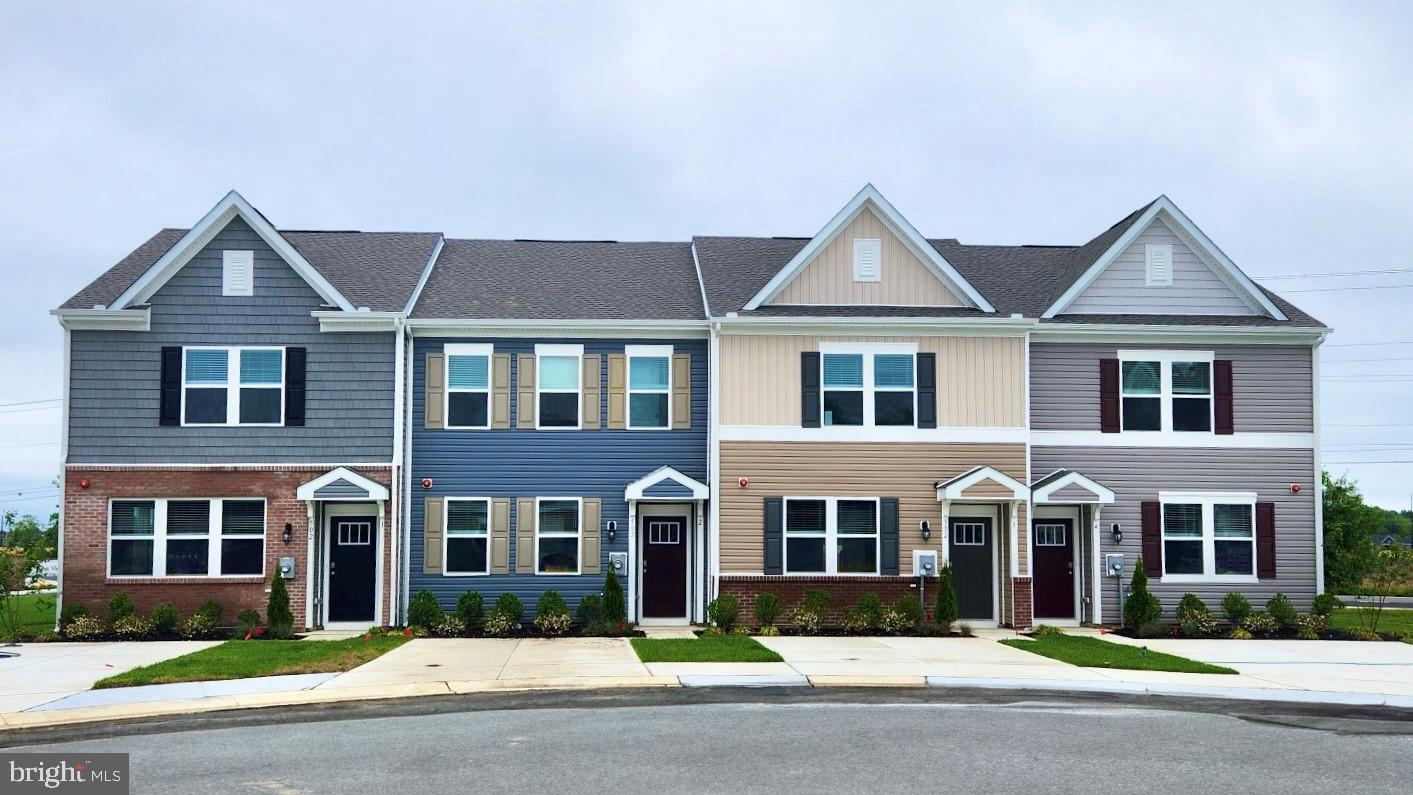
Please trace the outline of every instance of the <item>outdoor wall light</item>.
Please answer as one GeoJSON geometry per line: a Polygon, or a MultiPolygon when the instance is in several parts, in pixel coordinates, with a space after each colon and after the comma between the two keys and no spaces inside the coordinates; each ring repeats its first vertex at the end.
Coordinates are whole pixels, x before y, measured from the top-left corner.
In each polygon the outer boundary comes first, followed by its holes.
{"type": "Polygon", "coordinates": [[[287,545],[292,541],[292,524],[286,521],[282,534],[282,542],[287,545]]]}
{"type": "Polygon", "coordinates": [[[607,539],[610,544],[614,543],[616,535],[617,522],[613,520],[609,520],[606,525],[607,539]]]}
{"type": "Polygon", "coordinates": [[[1121,526],[1118,522],[1111,524],[1111,535],[1112,539],[1115,544],[1121,543],[1123,539],[1123,535],[1121,530],[1121,526]]]}
{"type": "Polygon", "coordinates": [[[929,520],[921,520],[919,524],[922,539],[926,541],[930,540],[931,532],[929,520]]]}

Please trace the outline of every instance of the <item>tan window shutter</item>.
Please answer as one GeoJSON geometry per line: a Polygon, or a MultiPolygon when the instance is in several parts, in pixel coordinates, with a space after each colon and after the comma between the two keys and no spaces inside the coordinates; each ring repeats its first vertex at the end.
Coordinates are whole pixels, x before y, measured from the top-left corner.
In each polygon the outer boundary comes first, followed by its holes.
{"type": "Polygon", "coordinates": [[[424,426],[429,429],[444,429],[445,411],[445,356],[440,353],[427,353],[426,358],[425,387],[425,419],[424,426]]]}
{"type": "Polygon", "coordinates": [[[518,358],[517,389],[517,417],[516,428],[531,429],[536,428],[535,383],[536,360],[534,354],[520,354],[518,358]]]}
{"type": "Polygon", "coordinates": [[[601,357],[598,353],[583,356],[583,363],[582,428],[588,430],[597,430],[600,426],[601,403],[600,399],[601,381],[600,377],[601,357]]]}
{"type": "Polygon", "coordinates": [[[625,354],[608,354],[608,415],[607,428],[612,429],[626,429],[627,371],[627,360],[625,354]]]}
{"type": "Polygon", "coordinates": [[[674,354],[672,358],[671,386],[672,412],[672,429],[689,429],[691,425],[691,354],[674,354]]]}
{"type": "Polygon", "coordinates": [[[491,566],[490,573],[495,574],[509,574],[509,528],[510,500],[506,498],[497,498],[492,500],[491,507],[491,524],[490,528],[491,542],[491,566]]]}
{"type": "Polygon", "coordinates": [[[492,362],[491,402],[491,420],[490,427],[494,429],[510,429],[510,362],[511,358],[509,354],[494,354],[492,362]]]}
{"type": "Polygon", "coordinates": [[[582,574],[599,574],[601,570],[600,536],[601,514],[601,499],[583,499],[583,515],[581,519],[582,549],[582,559],[580,563],[580,570],[582,574]]]}
{"type": "Polygon", "coordinates": [[[536,515],[535,499],[519,499],[517,503],[516,530],[516,574],[534,574],[536,569],[534,548],[535,544],[534,531],[536,515]]]}
{"type": "Polygon", "coordinates": [[[441,574],[443,569],[443,530],[444,518],[443,499],[427,497],[424,502],[423,555],[424,560],[423,574],[441,574]]]}

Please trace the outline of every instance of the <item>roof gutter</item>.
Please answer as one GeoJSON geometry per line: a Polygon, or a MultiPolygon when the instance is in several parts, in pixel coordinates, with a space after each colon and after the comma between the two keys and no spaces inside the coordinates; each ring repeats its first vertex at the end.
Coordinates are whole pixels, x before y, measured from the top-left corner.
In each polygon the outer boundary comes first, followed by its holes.
{"type": "Polygon", "coordinates": [[[622,337],[626,332],[667,337],[708,337],[710,322],[704,318],[700,320],[656,320],[552,319],[498,319],[414,318],[406,321],[414,336],[476,337],[481,336],[543,336],[557,333],[565,336],[586,337],[622,337]]]}
{"type": "Polygon", "coordinates": [[[1317,344],[1334,331],[1329,327],[1287,327],[1154,324],[1118,324],[1041,322],[1034,329],[1033,336],[1037,342],[1097,342],[1101,341],[1132,342],[1152,338],[1156,342],[1188,342],[1198,344],[1243,343],[1260,344],[1317,344]]]}
{"type": "Polygon", "coordinates": [[[833,333],[867,334],[873,332],[890,334],[907,333],[954,333],[958,334],[1015,336],[1024,335],[1036,326],[1036,321],[1017,316],[972,318],[824,317],[795,316],[789,317],[742,317],[729,315],[712,319],[725,334],[754,332],[833,333]]]}
{"type": "Polygon", "coordinates": [[[359,310],[351,312],[335,310],[315,310],[310,314],[320,322],[320,332],[380,332],[397,331],[399,321],[405,316],[400,312],[359,310]]]}
{"type": "Polygon", "coordinates": [[[93,330],[136,331],[145,332],[150,330],[150,308],[132,309],[111,309],[95,307],[91,309],[58,309],[50,311],[65,330],[93,330]]]}

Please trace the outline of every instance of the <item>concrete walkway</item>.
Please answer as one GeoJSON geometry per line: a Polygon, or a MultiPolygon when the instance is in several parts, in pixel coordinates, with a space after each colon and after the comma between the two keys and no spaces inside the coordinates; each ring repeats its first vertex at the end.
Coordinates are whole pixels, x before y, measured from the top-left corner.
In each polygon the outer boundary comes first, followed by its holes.
{"type": "Polygon", "coordinates": [[[163,642],[33,643],[3,647],[18,656],[0,658],[0,713],[17,712],[90,689],[99,680],[115,674],[217,645],[217,641],[161,641],[163,642]]]}

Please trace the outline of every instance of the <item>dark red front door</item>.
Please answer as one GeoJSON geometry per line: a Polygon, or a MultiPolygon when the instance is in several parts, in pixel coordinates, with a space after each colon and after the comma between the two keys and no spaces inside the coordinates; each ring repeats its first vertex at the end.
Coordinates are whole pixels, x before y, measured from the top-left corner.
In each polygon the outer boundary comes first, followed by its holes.
{"type": "Polygon", "coordinates": [[[1033,594],[1035,619],[1054,618],[1075,618],[1074,595],[1074,531],[1072,519],[1035,519],[1033,526],[1033,594]]]}
{"type": "Polygon", "coordinates": [[[643,617],[648,618],[685,618],[687,614],[687,522],[685,517],[646,516],[642,518],[643,582],[643,617]]]}

